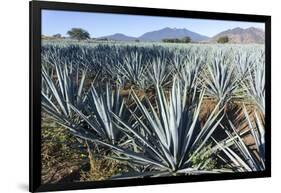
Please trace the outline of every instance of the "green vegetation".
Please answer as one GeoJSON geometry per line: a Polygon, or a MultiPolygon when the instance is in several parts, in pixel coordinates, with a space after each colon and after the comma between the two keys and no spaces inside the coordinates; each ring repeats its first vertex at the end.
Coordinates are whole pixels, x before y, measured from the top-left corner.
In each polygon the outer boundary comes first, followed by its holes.
{"type": "Polygon", "coordinates": [[[94,154],[92,153],[91,148],[87,144],[88,155],[90,167],[91,168],[87,171],[81,171],[81,175],[80,180],[83,181],[96,181],[109,179],[112,176],[117,174],[122,170],[121,166],[117,161],[103,158],[99,157],[100,158],[95,157],[96,153],[94,154]]]}
{"type": "Polygon", "coordinates": [[[189,37],[185,37],[180,39],[176,38],[163,39],[162,42],[169,43],[190,43],[191,42],[191,38],[189,37]]]}
{"type": "MultiPolygon", "coordinates": [[[[210,171],[214,169],[221,167],[219,166],[218,167],[217,159],[216,157],[212,155],[212,144],[209,144],[209,145],[203,148],[202,149],[196,156],[193,156],[191,161],[194,168],[195,167],[202,167],[202,163],[204,166],[204,167],[207,171],[210,170],[210,171]]],[[[224,167],[224,166],[220,166],[222,167],[224,167]]]]}
{"type": "MultiPolygon", "coordinates": [[[[97,41],[92,42],[63,40],[59,42],[43,41],[42,54],[42,111],[54,122],[63,127],[76,142],[84,147],[81,151],[90,167],[85,172],[80,161],[80,180],[97,180],[181,175],[196,175],[207,173],[242,172],[247,171],[261,171],[265,169],[264,134],[264,47],[260,45],[177,44],[134,42],[119,42],[97,41]]],[[[69,157],[64,159],[73,159],[69,157]]]]}
{"type": "Polygon", "coordinates": [[[228,36],[221,36],[223,37],[219,37],[217,41],[217,43],[228,43],[229,41],[229,40],[228,36]]]}
{"type": "MultiPolygon", "coordinates": [[[[43,183],[60,183],[64,182],[85,181],[101,180],[106,179],[113,175],[118,173],[121,169],[119,163],[113,160],[108,160],[101,157],[94,157],[92,152],[87,144],[84,140],[81,140],[70,134],[70,133],[67,129],[56,124],[45,114],[43,114],[44,119],[42,127],[42,145],[41,149],[42,151],[41,155],[42,161],[42,176],[41,178],[43,183]]],[[[95,153],[97,153],[97,149],[94,149],[95,153]]]]}
{"type": "MultiPolygon", "coordinates": [[[[64,180],[68,176],[72,174],[79,173],[81,165],[85,164],[87,156],[86,152],[81,150],[77,148],[73,148],[76,144],[80,144],[75,138],[74,136],[70,135],[69,131],[57,125],[52,123],[52,120],[45,118],[43,119],[42,132],[41,158],[42,160],[42,174],[41,178],[43,183],[56,183],[64,180]]],[[[75,179],[71,180],[74,181],[75,179]]],[[[46,117],[46,115],[43,116],[46,117]]]]}
{"type": "Polygon", "coordinates": [[[83,40],[90,39],[90,34],[85,30],[81,28],[72,28],[72,29],[67,32],[67,33],[70,37],[70,38],[79,40],[83,40]]]}
{"type": "Polygon", "coordinates": [[[62,38],[62,35],[58,33],[59,34],[55,34],[51,37],[58,38],[62,38]]]}

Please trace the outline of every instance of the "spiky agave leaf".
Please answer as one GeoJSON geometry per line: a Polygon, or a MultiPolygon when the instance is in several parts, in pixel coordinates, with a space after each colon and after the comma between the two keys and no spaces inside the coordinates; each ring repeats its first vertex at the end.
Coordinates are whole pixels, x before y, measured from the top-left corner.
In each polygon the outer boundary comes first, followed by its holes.
{"type": "Polygon", "coordinates": [[[194,48],[195,49],[190,48],[182,52],[176,51],[172,60],[172,71],[174,71],[174,76],[178,76],[182,81],[184,83],[182,89],[187,89],[188,101],[192,102],[197,95],[197,91],[199,90],[199,84],[200,80],[199,77],[203,66],[206,62],[206,61],[203,56],[207,55],[207,54],[206,50],[202,49],[194,48]]]}
{"type": "Polygon", "coordinates": [[[183,65],[179,74],[180,76],[184,81],[187,85],[191,93],[194,89],[197,85],[197,80],[198,78],[203,65],[204,65],[206,61],[203,59],[202,55],[206,54],[205,52],[201,51],[201,53],[193,53],[187,56],[187,60],[186,61],[183,65]]]}
{"type": "Polygon", "coordinates": [[[256,62],[255,68],[252,71],[252,73],[250,73],[248,81],[245,85],[247,92],[250,97],[258,106],[263,115],[265,114],[265,65],[263,57],[261,56],[256,62]]]}
{"type": "Polygon", "coordinates": [[[228,137],[221,142],[217,142],[214,138],[214,140],[218,146],[213,147],[213,150],[220,149],[224,155],[225,158],[220,157],[222,160],[227,159],[226,162],[233,171],[243,172],[248,171],[261,171],[265,169],[265,142],[264,133],[265,135],[264,125],[260,117],[255,111],[253,116],[254,121],[252,121],[249,115],[245,106],[243,106],[243,110],[244,120],[246,121],[248,128],[246,131],[242,131],[238,132],[234,124],[228,119],[230,128],[226,128],[225,131],[228,137]],[[244,138],[245,134],[250,134],[254,142],[254,148],[249,146],[246,142],[244,138]]]}
{"type": "Polygon", "coordinates": [[[50,73],[43,64],[42,67],[42,85],[41,96],[42,94],[42,99],[41,103],[44,110],[52,117],[58,122],[62,123],[66,121],[69,122],[74,122],[75,117],[71,109],[70,105],[74,105],[79,108],[82,107],[87,97],[87,93],[84,88],[85,81],[86,75],[86,71],[84,70],[79,71],[78,69],[74,69],[72,65],[66,65],[68,64],[63,65],[54,63],[55,73],[50,74],[50,73]]]}
{"type": "Polygon", "coordinates": [[[92,86],[90,90],[87,102],[87,107],[83,110],[79,109],[74,106],[70,106],[80,117],[83,120],[87,123],[87,127],[89,130],[93,130],[98,133],[99,137],[103,140],[108,141],[114,144],[124,142],[124,136],[113,122],[113,113],[117,115],[127,122],[130,122],[130,116],[129,111],[126,110],[124,100],[120,94],[120,89],[118,86],[113,88],[106,84],[105,89],[102,87],[98,89],[92,86]]]}
{"type": "Polygon", "coordinates": [[[204,77],[201,78],[204,79],[204,85],[203,85],[206,89],[207,95],[218,100],[222,100],[223,104],[224,104],[228,101],[233,97],[235,96],[238,86],[238,82],[239,78],[235,75],[234,66],[231,62],[231,60],[230,53],[225,51],[219,50],[217,50],[214,54],[214,55],[209,64],[206,65],[207,70],[205,72],[204,77]]]}
{"type": "Polygon", "coordinates": [[[234,63],[236,66],[237,72],[240,77],[241,81],[242,80],[248,79],[248,77],[252,71],[255,66],[255,55],[251,52],[247,51],[249,50],[242,47],[238,51],[234,53],[234,63]]]}
{"type": "Polygon", "coordinates": [[[221,109],[219,109],[219,102],[208,118],[205,124],[201,127],[198,121],[199,114],[204,94],[204,92],[201,93],[199,101],[195,108],[188,108],[185,98],[186,92],[182,91],[181,81],[175,79],[173,82],[173,86],[167,97],[164,92],[164,91],[161,87],[157,87],[157,97],[156,99],[157,109],[153,106],[151,102],[147,100],[147,105],[144,105],[142,101],[134,94],[134,99],[141,113],[142,118],[138,118],[137,114],[132,113],[138,123],[142,128],[141,130],[136,129],[124,121],[119,116],[114,115],[118,124],[120,124],[119,128],[131,138],[139,148],[137,152],[131,149],[127,149],[101,141],[96,142],[100,144],[111,148],[116,154],[116,159],[126,161],[132,164],[143,165],[149,165],[151,171],[168,172],[172,175],[178,171],[183,172],[183,169],[192,168],[191,158],[202,149],[202,147],[208,143],[210,137],[222,118],[221,109]]]}
{"type": "Polygon", "coordinates": [[[152,82],[153,85],[158,86],[166,86],[170,84],[171,80],[171,76],[173,72],[169,67],[167,58],[164,58],[166,57],[161,55],[153,59],[152,61],[149,65],[148,70],[148,82],[152,82]]]}
{"type": "Polygon", "coordinates": [[[144,79],[145,81],[144,74],[147,68],[147,65],[143,60],[142,54],[137,52],[135,52],[129,53],[123,57],[121,61],[118,62],[116,69],[117,70],[116,73],[118,73],[120,77],[125,77],[131,84],[139,86],[141,88],[145,88],[145,84],[144,79]]]}

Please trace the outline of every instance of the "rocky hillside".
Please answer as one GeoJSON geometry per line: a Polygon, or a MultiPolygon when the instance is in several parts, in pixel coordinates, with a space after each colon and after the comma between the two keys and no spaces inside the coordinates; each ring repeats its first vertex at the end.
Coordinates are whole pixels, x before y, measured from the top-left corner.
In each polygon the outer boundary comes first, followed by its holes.
{"type": "Polygon", "coordinates": [[[229,43],[264,43],[265,39],[265,34],[263,30],[258,28],[252,27],[244,29],[242,28],[237,27],[237,28],[227,30],[220,33],[209,39],[209,42],[217,42],[217,41],[220,37],[227,36],[229,39],[229,43]]]}

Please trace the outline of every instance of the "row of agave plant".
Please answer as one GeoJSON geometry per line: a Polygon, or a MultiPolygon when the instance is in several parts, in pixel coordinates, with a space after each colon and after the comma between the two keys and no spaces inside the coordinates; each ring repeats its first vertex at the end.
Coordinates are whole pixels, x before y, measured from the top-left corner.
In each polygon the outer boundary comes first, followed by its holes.
{"type": "Polygon", "coordinates": [[[92,46],[47,44],[42,47],[42,108],[54,121],[66,128],[74,135],[94,145],[93,147],[105,148],[110,151],[105,156],[109,159],[114,159],[126,164],[131,170],[112,177],[112,179],[196,174],[207,173],[257,171],[265,170],[264,114],[265,110],[264,73],[264,52],[261,46],[247,46],[231,45],[227,46],[207,45],[194,45],[177,47],[162,45],[98,45],[92,46]],[[207,155],[212,159],[220,160],[220,166],[209,168],[206,161],[198,163],[193,163],[194,157],[207,155]],[[216,105],[206,115],[204,119],[200,116],[205,102],[209,100],[216,105]],[[226,111],[228,105],[233,102],[240,103],[239,108],[232,117],[226,111]],[[245,140],[245,136],[251,136],[253,144],[248,144],[245,140]],[[121,93],[125,90],[129,90],[128,96],[121,93]],[[223,132],[219,137],[215,132],[223,132]],[[139,94],[140,90],[144,91],[143,95],[139,94]],[[239,129],[242,124],[245,128],[239,129]]]}

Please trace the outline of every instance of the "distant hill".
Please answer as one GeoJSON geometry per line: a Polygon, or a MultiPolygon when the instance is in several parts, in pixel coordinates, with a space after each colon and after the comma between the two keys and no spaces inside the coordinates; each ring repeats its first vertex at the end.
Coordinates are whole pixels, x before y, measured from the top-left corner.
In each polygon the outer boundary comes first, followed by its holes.
{"type": "Polygon", "coordinates": [[[121,33],[117,33],[112,35],[106,36],[104,36],[97,39],[102,39],[106,38],[110,40],[123,41],[133,41],[137,39],[134,37],[128,36],[121,33]]]}
{"type": "Polygon", "coordinates": [[[200,41],[207,40],[209,37],[190,31],[184,28],[183,29],[173,28],[169,28],[167,27],[162,29],[154,31],[144,33],[144,34],[138,37],[134,37],[128,36],[124,34],[120,33],[112,34],[114,35],[104,36],[97,39],[102,39],[106,38],[110,40],[125,41],[133,41],[137,39],[138,39],[142,41],[160,41],[163,39],[175,38],[179,38],[190,37],[192,41],[200,41]]]}
{"type": "Polygon", "coordinates": [[[171,28],[167,27],[159,30],[148,32],[140,36],[139,39],[145,41],[161,41],[162,39],[177,38],[190,37],[192,41],[202,41],[208,39],[208,37],[194,32],[188,30],[184,28],[180,29],[176,28],[171,28]]]}
{"type": "Polygon", "coordinates": [[[238,28],[231,29],[221,32],[208,40],[207,41],[207,42],[216,43],[219,38],[224,36],[228,36],[229,40],[229,43],[264,43],[265,41],[265,34],[263,30],[258,28],[252,27],[244,29],[242,28],[236,27],[238,28]]]}

